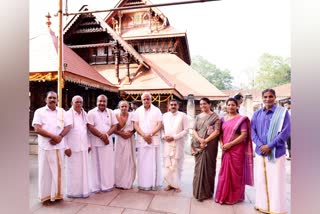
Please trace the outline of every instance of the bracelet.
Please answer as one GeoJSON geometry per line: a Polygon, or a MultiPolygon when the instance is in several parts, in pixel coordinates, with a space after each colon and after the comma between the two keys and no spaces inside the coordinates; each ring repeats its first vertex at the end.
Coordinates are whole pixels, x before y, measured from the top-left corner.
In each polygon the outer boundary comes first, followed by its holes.
{"type": "Polygon", "coordinates": [[[64,137],[60,132],[59,136],[64,137]]]}

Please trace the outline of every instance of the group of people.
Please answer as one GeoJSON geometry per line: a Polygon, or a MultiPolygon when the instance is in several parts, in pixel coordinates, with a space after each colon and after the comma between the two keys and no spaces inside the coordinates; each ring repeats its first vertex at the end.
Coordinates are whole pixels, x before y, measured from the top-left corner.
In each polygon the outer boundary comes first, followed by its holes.
{"type": "Polygon", "coordinates": [[[242,100],[241,96],[230,98],[226,101],[227,114],[220,118],[218,114],[212,111],[210,101],[206,98],[200,99],[200,108],[202,112],[196,116],[193,131],[193,136],[191,144],[192,153],[195,157],[195,167],[193,183],[193,194],[195,198],[201,201],[214,197],[215,203],[226,204],[233,204],[245,200],[245,185],[254,185],[254,176],[255,180],[256,191],[255,208],[264,213],[286,213],[287,208],[286,199],[286,175],[285,164],[286,148],[285,144],[290,135],[290,114],[286,108],[276,105],[276,92],[272,89],[267,89],[262,92],[262,96],[264,107],[256,111],[252,117],[251,122],[247,116],[241,115],[239,108],[242,100]],[[216,167],[216,162],[219,144],[222,151],[221,164],[215,194],[214,194],[216,167]],[[255,177],[253,172],[254,167],[253,160],[254,156],[253,149],[253,142],[256,145],[255,150],[255,177]]]}
{"type": "Polygon", "coordinates": [[[46,105],[36,110],[34,116],[32,124],[38,136],[39,189],[39,198],[45,206],[63,198],[64,168],[66,175],[66,196],[73,198],[87,198],[91,193],[112,191],[114,188],[131,189],[137,174],[138,188],[142,190],[159,190],[162,184],[163,177],[168,184],[165,190],[173,190],[180,193],[180,182],[184,153],[184,138],[190,128],[186,114],[179,111],[179,104],[177,100],[170,100],[170,111],[162,115],[161,110],[152,104],[152,97],[150,93],[145,93],[141,96],[143,105],[137,108],[134,103],[130,104],[126,101],[120,101],[118,112],[107,108],[107,98],[104,94],[97,97],[97,106],[87,113],[83,108],[83,98],[77,95],[72,98],[72,107],[67,111],[57,106],[57,94],[51,90],[46,96],[46,105]],[[162,177],[161,155],[163,156],[164,166],[164,176],[162,177]],[[161,140],[163,144],[163,154],[160,153],[161,140]],[[114,144],[112,135],[116,136],[114,144]],[[132,111],[128,111],[131,106],[132,111]]]}
{"type": "Polygon", "coordinates": [[[233,204],[245,200],[245,185],[253,185],[253,153],[252,142],[256,143],[256,200],[255,208],[263,212],[272,213],[282,213],[286,211],[285,182],[285,143],[290,134],[290,120],[287,110],[275,104],[276,95],[274,89],[267,89],[262,92],[264,107],[254,113],[251,122],[249,118],[238,114],[239,105],[236,99],[230,97],[226,102],[227,114],[221,118],[211,110],[211,104],[208,98],[200,98],[200,105],[201,113],[195,117],[194,127],[189,127],[187,115],[179,110],[179,102],[174,99],[169,101],[169,111],[162,114],[159,108],[153,105],[151,93],[144,92],[141,97],[142,105],[129,112],[130,104],[126,101],[120,101],[117,112],[107,108],[107,98],[104,94],[97,97],[97,107],[86,113],[82,107],[83,101],[81,96],[74,96],[72,100],[72,107],[66,112],[61,108],[57,107],[57,94],[52,91],[47,93],[45,106],[36,110],[32,124],[38,136],[39,146],[39,198],[45,204],[49,204],[53,201],[63,199],[63,180],[64,158],[66,165],[66,197],[87,197],[93,192],[111,191],[115,188],[131,189],[137,174],[139,190],[160,190],[163,180],[168,184],[163,190],[181,192],[181,175],[183,167],[185,138],[190,128],[194,129],[191,141],[191,151],[195,159],[195,165],[193,181],[193,196],[200,201],[212,198],[219,204],[233,204]],[[214,194],[216,167],[216,162],[219,146],[222,151],[221,167],[219,172],[217,188],[214,194]],[[115,144],[113,144],[112,135],[115,135],[115,144]],[[161,154],[163,162],[161,165],[161,154]]]}

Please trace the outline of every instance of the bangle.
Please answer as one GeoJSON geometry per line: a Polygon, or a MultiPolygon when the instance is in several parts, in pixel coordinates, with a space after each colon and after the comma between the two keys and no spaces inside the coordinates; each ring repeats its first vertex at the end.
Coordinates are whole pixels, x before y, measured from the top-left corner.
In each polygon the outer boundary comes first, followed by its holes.
{"type": "Polygon", "coordinates": [[[63,136],[60,132],[59,136],[63,137],[63,136]]]}

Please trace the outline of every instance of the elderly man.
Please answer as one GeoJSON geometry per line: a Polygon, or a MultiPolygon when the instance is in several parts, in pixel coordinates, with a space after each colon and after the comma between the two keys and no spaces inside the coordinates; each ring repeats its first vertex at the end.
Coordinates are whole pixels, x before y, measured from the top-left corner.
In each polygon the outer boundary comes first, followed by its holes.
{"type": "Polygon", "coordinates": [[[97,107],[96,107],[88,112],[88,128],[91,133],[90,138],[91,148],[91,170],[92,168],[91,176],[92,192],[110,191],[113,190],[115,182],[114,153],[112,137],[111,136],[115,130],[117,126],[118,122],[112,110],[107,108],[107,97],[104,95],[99,95],[97,98],[97,107]]]}
{"type": "Polygon", "coordinates": [[[46,106],[38,109],[35,112],[32,124],[38,136],[38,151],[39,185],[39,199],[45,205],[49,205],[51,200],[52,201],[63,199],[63,177],[62,173],[64,168],[63,166],[64,148],[65,150],[64,136],[68,133],[71,128],[71,122],[67,119],[65,111],[63,109],[56,106],[58,101],[56,92],[49,91],[46,96],[46,106]]]}
{"type": "Polygon", "coordinates": [[[285,143],[290,134],[290,117],[286,109],[275,104],[276,94],[273,89],[267,89],[262,92],[262,96],[264,107],[256,111],[252,117],[251,126],[251,133],[252,139],[256,145],[255,151],[257,155],[255,156],[256,168],[256,180],[255,178],[256,193],[255,208],[260,211],[266,213],[286,213],[287,208],[286,189],[285,181],[286,181],[285,159],[286,150],[285,143]]]}
{"type": "Polygon", "coordinates": [[[164,179],[168,185],[164,190],[167,191],[174,189],[176,193],[181,191],[180,186],[181,188],[180,182],[183,163],[184,157],[184,149],[185,137],[188,132],[189,126],[187,115],[185,113],[178,111],[179,107],[178,100],[172,99],[169,106],[170,112],[165,113],[163,116],[163,127],[161,136],[164,141],[163,157],[164,163],[164,179]]]}
{"type": "Polygon", "coordinates": [[[88,197],[90,193],[88,171],[88,151],[89,145],[88,146],[87,124],[87,114],[82,107],[83,103],[83,100],[81,96],[77,95],[72,98],[72,106],[67,113],[67,117],[68,116],[72,122],[72,127],[70,131],[66,137],[66,148],[65,152],[66,158],[66,179],[67,197],[74,198],[84,198],[88,197]]]}
{"type": "Polygon", "coordinates": [[[133,119],[134,123],[134,127],[138,134],[137,137],[136,142],[138,150],[137,158],[138,174],[138,188],[142,190],[158,190],[161,186],[161,174],[160,151],[160,140],[159,131],[162,126],[162,115],[160,109],[151,104],[152,95],[146,92],[141,95],[143,105],[138,108],[135,113],[133,119]]]}
{"type": "Polygon", "coordinates": [[[120,112],[115,115],[118,121],[117,129],[115,132],[116,136],[115,139],[116,145],[115,160],[116,158],[115,165],[115,187],[123,189],[131,189],[136,175],[135,156],[135,146],[133,132],[134,134],[133,120],[132,122],[133,112],[128,112],[129,106],[127,101],[123,100],[119,102],[119,106],[120,112]]]}

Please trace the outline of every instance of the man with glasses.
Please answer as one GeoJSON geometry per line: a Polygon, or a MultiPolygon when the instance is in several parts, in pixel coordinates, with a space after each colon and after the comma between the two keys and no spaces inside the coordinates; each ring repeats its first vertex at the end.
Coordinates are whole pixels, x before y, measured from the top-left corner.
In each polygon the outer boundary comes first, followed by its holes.
{"type": "Polygon", "coordinates": [[[67,117],[69,117],[72,123],[72,127],[70,131],[66,137],[66,148],[65,152],[66,158],[66,181],[67,197],[74,198],[85,198],[89,196],[90,192],[89,186],[88,167],[88,153],[89,149],[87,127],[87,114],[82,107],[83,105],[83,97],[77,95],[72,98],[72,106],[67,113],[67,117]]]}
{"type": "Polygon", "coordinates": [[[161,135],[164,142],[163,152],[164,170],[164,179],[168,185],[164,190],[168,191],[172,189],[176,192],[181,192],[180,186],[181,176],[184,157],[184,149],[185,137],[188,132],[189,126],[188,118],[186,114],[180,111],[178,111],[179,107],[177,100],[173,99],[171,101],[170,99],[169,110],[171,110],[163,115],[163,127],[161,135]]]}
{"type": "Polygon", "coordinates": [[[57,93],[53,91],[49,91],[46,96],[45,103],[46,101],[46,106],[40,108],[35,111],[34,117],[32,123],[35,131],[38,135],[38,153],[39,185],[38,196],[43,205],[50,205],[54,201],[63,199],[63,177],[62,173],[64,169],[63,161],[65,145],[64,138],[71,128],[71,123],[66,116],[65,110],[56,106],[58,101],[57,97],[57,93]]]}
{"type": "Polygon", "coordinates": [[[138,188],[142,190],[156,190],[160,189],[162,183],[161,178],[160,147],[160,140],[159,131],[162,126],[162,115],[160,109],[152,105],[152,97],[150,93],[146,92],[141,95],[143,105],[138,108],[135,112],[133,119],[134,123],[134,127],[138,134],[137,136],[136,143],[138,149],[137,160],[138,184],[138,188]]]}

